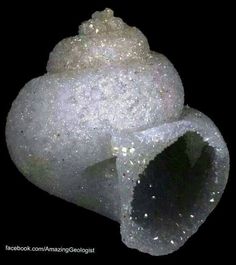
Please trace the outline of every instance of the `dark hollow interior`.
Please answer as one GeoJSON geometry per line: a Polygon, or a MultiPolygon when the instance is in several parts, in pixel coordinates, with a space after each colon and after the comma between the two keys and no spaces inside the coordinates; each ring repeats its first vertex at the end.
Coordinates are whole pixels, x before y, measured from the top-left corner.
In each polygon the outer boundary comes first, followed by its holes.
{"type": "Polygon", "coordinates": [[[213,148],[203,141],[201,137],[197,134],[192,132],[188,132],[177,140],[177,141],[155,157],[140,176],[139,180],[136,184],[134,191],[134,198],[132,204],[132,216],[135,222],[145,229],[149,229],[153,232],[161,232],[173,234],[178,232],[179,227],[187,227],[190,229],[199,218],[198,213],[204,213],[202,200],[208,191],[208,186],[212,168],[213,148]]]}

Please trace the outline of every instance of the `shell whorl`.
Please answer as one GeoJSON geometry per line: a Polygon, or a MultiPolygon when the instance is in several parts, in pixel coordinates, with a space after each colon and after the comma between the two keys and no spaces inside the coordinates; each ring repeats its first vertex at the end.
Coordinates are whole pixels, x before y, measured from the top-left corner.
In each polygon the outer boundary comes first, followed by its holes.
{"type": "Polygon", "coordinates": [[[79,27],[79,34],[75,36],[67,38],[58,43],[50,55],[47,67],[48,72],[61,72],[69,70],[79,70],[94,67],[100,67],[104,65],[109,65],[113,63],[126,63],[131,60],[144,60],[151,57],[147,39],[142,33],[142,32],[135,27],[131,27],[124,23],[122,19],[113,16],[113,11],[107,8],[103,11],[99,12],[98,11],[93,14],[91,19],[82,23],[79,27]]]}

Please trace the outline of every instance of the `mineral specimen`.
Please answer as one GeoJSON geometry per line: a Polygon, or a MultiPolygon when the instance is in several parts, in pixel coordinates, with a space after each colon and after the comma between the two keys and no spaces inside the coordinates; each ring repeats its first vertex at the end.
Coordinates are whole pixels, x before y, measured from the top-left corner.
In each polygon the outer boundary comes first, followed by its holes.
{"type": "Polygon", "coordinates": [[[217,204],[226,185],[229,168],[229,157],[226,145],[220,133],[211,120],[198,111],[184,106],[184,91],[179,75],[173,66],[166,57],[149,49],[147,39],[137,28],[128,26],[119,18],[113,16],[113,11],[108,8],[101,12],[95,12],[90,20],[83,23],[79,28],[79,35],[67,38],[58,43],[50,55],[46,74],[32,80],[24,86],[13,103],[7,119],[6,130],[6,138],[10,156],[17,167],[27,179],[42,189],[61,198],[106,216],[120,223],[122,240],[127,246],[154,255],[165,255],[178,249],[197,230],[217,204]]]}

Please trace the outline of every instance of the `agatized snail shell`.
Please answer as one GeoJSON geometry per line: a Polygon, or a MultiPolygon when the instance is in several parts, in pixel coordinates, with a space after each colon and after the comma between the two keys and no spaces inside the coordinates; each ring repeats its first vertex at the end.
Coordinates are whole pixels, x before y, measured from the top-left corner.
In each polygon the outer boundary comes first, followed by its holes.
{"type": "Polygon", "coordinates": [[[66,200],[104,215],[121,223],[121,233],[123,242],[128,246],[153,255],[164,255],[178,249],[196,231],[216,205],[220,198],[227,181],[229,166],[229,157],[226,145],[218,130],[209,118],[197,111],[184,106],[184,92],[180,78],[174,67],[166,57],[149,49],[147,39],[137,28],[128,26],[119,18],[113,16],[113,11],[108,8],[101,12],[95,12],[90,20],[83,23],[79,28],[79,35],[65,39],[58,43],[50,55],[46,74],[32,80],[24,86],[13,103],[7,119],[6,130],[6,140],[12,160],[25,177],[40,188],[66,200]]]}

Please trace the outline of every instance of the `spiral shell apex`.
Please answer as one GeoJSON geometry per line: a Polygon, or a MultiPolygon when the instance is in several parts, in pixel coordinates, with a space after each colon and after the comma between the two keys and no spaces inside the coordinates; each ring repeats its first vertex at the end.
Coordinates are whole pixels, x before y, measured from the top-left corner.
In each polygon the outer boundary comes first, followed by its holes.
{"type": "Polygon", "coordinates": [[[163,55],[150,50],[147,39],[138,28],[128,26],[119,18],[113,16],[113,11],[107,8],[103,11],[94,13],[90,19],[79,26],[79,34],[60,41],[50,54],[46,74],[30,81],[22,89],[13,103],[7,118],[6,131],[6,140],[11,158],[21,173],[31,182],[42,189],[54,195],[117,221],[121,224],[121,239],[127,246],[152,255],[163,255],[171,253],[181,247],[206,219],[218,203],[226,185],[229,169],[229,156],[227,147],[222,136],[212,121],[199,111],[184,106],[184,91],[180,77],[171,62],[163,55]]]}
{"type": "Polygon", "coordinates": [[[128,26],[119,18],[113,17],[113,13],[109,8],[101,12],[95,12],[91,19],[83,23],[79,28],[79,35],[65,39],[57,44],[50,56],[47,68],[49,74],[54,73],[63,73],[72,74],[72,72],[77,76],[94,75],[89,82],[94,85],[92,96],[95,96],[94,100],[100,101],[100,106],[99,111],[103,112],[100,118],[108,120],[110,125],[119,130],[133,130],[146,128],[151,125],[178,118],[183,108],[183,89],[181,81],[176,71],[171,63],[163,55],[150,51],[148,43],[145,37],[137,28],[128,26]],[[111,104],[109,114],[105,113],[104,109],[108,109],[106,104],[111,104]],[[119,114],[115,117],[111,117],[111,112],[119,114]]]}

